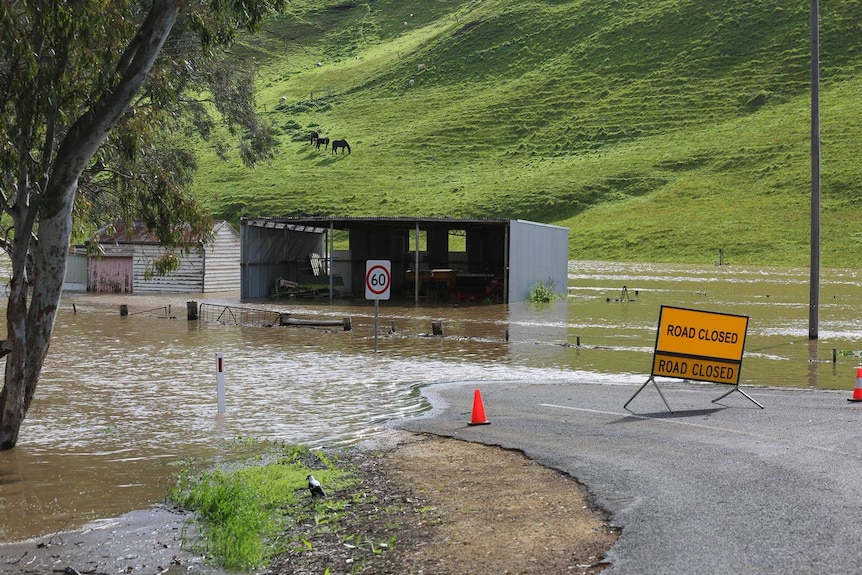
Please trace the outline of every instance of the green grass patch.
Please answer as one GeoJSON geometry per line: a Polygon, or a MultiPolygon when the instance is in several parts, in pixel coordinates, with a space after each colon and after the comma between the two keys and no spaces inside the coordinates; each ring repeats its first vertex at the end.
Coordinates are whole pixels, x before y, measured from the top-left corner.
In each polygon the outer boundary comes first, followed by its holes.
{"type": "Polygon", "coordinates": [[[320,527],[336,522],[340,512],[350,501],[338,499],[335,493],[351,483],[347,473],[322,454],[309,454],[304,448],[284,448],[271,463],[254,462],[235,469],[218,469],[202,473],[186,470],[178,475],[176,487],[169,493],[169,500],[184,508],[194,511],[200,530],[200,537],[186,542],[190,547],[211,557],[221,565],[231,570],[249,570],[265,564],[278,553],[308,545],[307,541],[285,539],[282,535],[289,523],[309,522],[320,527]],[[309,497],[306,476],[312,473],[325,487],[328,497],[314,501],[309,497]]]}
{"type": "MultiPolygon", "coordinates": [[[[306,0],[291,3],[291,14],[270,25],[266,33],[246,40],[243,48],[262,64],[258,94],[261,113],[280,130],[280,146],[274,161],[248,170],[237,160],[224,163],[202,144],[195,193],[214,215],[238,225],[240,217],[301,215],[519,218],[568,226],[571,258],[711,262],[720,247],[735,264],[806,265],[809,256],[810,164],[809,5],[774,2],[735,3],[724,0],[640,2],[625,0],[468,0],[350,1],[306,0]],[[306,141],[310,130],[351,142],[351,155],[315,149],[306,141]]],[[[862,240],[862,176],[856,147],[862,133],[862,55],[857,46],[860,0],[848,0],[821,9],[822,265],[830,267],[857,266],[862,240]]]]}

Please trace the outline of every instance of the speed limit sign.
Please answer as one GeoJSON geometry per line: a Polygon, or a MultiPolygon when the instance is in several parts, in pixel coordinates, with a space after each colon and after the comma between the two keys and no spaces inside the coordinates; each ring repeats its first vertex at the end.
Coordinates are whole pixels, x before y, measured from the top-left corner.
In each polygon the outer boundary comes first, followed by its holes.
{"type": "Polygon", "coordinates": [[[390,260],[367,260],[366,265],[366,274],[365,278],[366,296],[366,300],[389,300],[390,296],[391,281],[390,260]]]}

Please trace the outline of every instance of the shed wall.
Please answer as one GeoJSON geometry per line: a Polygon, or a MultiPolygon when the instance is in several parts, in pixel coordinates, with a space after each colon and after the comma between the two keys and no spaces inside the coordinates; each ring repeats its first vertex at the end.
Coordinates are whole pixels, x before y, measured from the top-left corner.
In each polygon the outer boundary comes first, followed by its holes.
{"type": "Polygon", "coordinates": [[[542,280],[546,285],[551,284],[559,295],[565,296],[567,292],[568,278],[568,228],[518,220],[511,220],[509,230],[509,302],[524,301],[528,299],[533,288],[542,280]]]}
{"type": "Polygon", "coordinates": [[[119,254],[106,254],[102,257],[92,258],[88,267],[87,291],[99,293],[133,293],[132,270],[132,257],[129,255],[119,254]]]}
{"type": "Polygon", "coordinates": [[[277,278],[289,279],[296,278],[302,272],[308,272],[309,265],[308,260],[310,253],[324,254],[324,234],[320,233],[242,225],[240,230],[241,256],[241,281],[240,296],[242,300],[249,300],[267,298],[277,278]]]}
{"type": "Polygon", "coordinates": [[[66,269],[63,286],[63,291],[86,291],[88,279],[88,258],[86,254],[70,253],[67,259],[66,269]]]}
{"type": "Polygon", "coordinates": [[[191,292],[198,293],[203,291],[203,276],[204,262],[202,250],[195,250],[187,254],[181,254],[179,268],[170,274],[165,276],[153,274],[152,278],[147,279],[147,272],[152,269],[153,261],[163,256],[166,249],[156,244],[115,244],[107,246],[103,245],[106,256],[116,256],[123,255],[132,257],[133,264],[132,271],[132,291],[137,293],[178,292],[191,292]]]}
{"type": "Polygon", "coordinates": [[[238,290],[240,285],[240,240],[238,232],[227,222],[221,222],[214,228],[212,242],[206,246],[204,256],[204,292],[231,291],[238,290]]]}

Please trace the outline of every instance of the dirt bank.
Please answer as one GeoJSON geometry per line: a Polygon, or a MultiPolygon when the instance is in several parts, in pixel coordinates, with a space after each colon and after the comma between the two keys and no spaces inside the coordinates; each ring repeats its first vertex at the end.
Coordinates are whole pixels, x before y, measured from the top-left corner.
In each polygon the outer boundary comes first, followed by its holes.
{"type": "MultiPolygon", "coordinates": [[[[352,487],[355,502],[345,513],[336,531],[312,525],[293,524],[290,535],[301,535],[307,542],[302,549],[277,558],[265,573],[275,575],[332,574],[431,573],[441,575],[472,573],[597,573],[603,569],[602,556],[618,536],[602,515],[591,508],[584,489],[569,477],[537,465],[520,453],[451,439],[397,432],[387,435],[385,444],[344,454],[341,461],[354,469],[360,483],[352,487]]],[[[0,572],[9,575],[46,574],[72,568],[83,574],[122,573],[154,575],[178,573],[221,574],[219,570],[206,566],[203,558],[180,549],[184,516],[164,506],[93,524],[75,532],[49,535],[39,539],[0,546],[0,572]]]]}

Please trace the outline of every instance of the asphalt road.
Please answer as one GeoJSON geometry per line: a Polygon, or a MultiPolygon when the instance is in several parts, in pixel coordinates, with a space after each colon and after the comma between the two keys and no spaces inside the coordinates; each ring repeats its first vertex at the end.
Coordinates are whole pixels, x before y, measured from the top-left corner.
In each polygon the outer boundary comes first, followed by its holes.
{"type": "Polygon", "coordinates": [[[744,391],[764,406],[763,410],[736,391],[716,404],[712,402],[732,387],[670,380],[658,383],[673,411],[669,413],[652,383],[623,408],[640,386],[579,383],[545,384],[510,382],[444,384],[428,387],[423,392],[435,406],[428,416],[402,420],[397,427],[413,431],[426,432],[520,450],[539,463],[565,472],[582,482],[623,533],[606,557],[613,564],[604,574],[807,574],[862,573],[862,403],[847,402],[852,392],[742,387],[744,391]],[[477,387],[490,425],[468,426],[477,387]]]}

